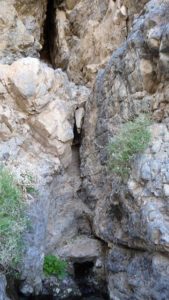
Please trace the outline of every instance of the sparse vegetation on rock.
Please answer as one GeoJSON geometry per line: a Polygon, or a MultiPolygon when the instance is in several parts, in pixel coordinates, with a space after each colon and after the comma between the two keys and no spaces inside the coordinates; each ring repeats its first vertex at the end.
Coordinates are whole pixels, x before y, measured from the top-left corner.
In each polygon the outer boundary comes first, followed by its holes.
{"type": "Polygon", "coordinates": [[[110,156],[109,163],[110,167],[114,174],[122,176],[128,175],[131,168],[131,162],[133,158],[134,158],[136,154],[141,153],[146,149],[151,139],[151,134],[149,129],[150,121],[148,117],[144,115],[140,115],[139,117],[122,125],[118,133],[109,144],[109,158],[110,156]]]}
{"type": "Polygon", "coordinates": [[[15,181],[14,176],[5,168],[1,167],[0,170],[0,265],[3,270],[7,272],[13,268],[21,260],[22,238],[22,232],[26,229],[27,221],[25,215],[25,204],[22,197],[22,191],[15,181]]]}
{"type": "Polygon", "coordinates": [[[60,259],[60,258],[53,255],[46,255],[44,259],[44,266],[43,268],[45,275],[53,275],[59,278],[59,279],[63,279],[65,277],[67,269],[67,262],[63,260],[60,259]]]}

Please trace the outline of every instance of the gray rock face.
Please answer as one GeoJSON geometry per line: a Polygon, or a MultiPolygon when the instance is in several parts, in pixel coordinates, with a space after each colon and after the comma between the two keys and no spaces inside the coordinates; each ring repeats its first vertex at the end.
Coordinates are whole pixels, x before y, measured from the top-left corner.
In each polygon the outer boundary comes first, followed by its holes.
{"type": "Polygon", "coordinates": [[[138,300],[145,299],[153,299],[157,300],[168,299],[169,295],[169,291],[167,282],[169,261],[167,256],[157,253],[151,253],[139,251],[136,252],[134,249],[126,249],[115,246],[112,249],[109,254],[107,267],[109,274],[109,283],[110,299],[114,300],[117,299],[131,300],[138,299],[138,300]]]}
{"type": "Polygon", "coordinates": [[[44,279],[43,284],[43,292],[42,290],[43,295],[48,296],[52,295],[54,300],[66,299],[70,297],[77,297],[81,296],[81,293],[78,287],[71,277],[67,276],[64,280],[59,280],[55,277],[52,277],[44,279]]]}
{"type": "Polygon", "coordinates": [[[7,297],[6,292],[6,285],[7,285],[5,276],[4,275],[0,275],[0,300],[11,300],[7,297]]]}
{"type": "Polygon", "coordinates": [[[105,70],[101,71],[97,78],[93,93],[86,107],[86,118],[84,126],[84,137],[81,152],[82,163],[81,168],[83,176],[83,188],[86,195],[86,203],[94,212],[94,229],[96,234],[109,244],[111,256],[115,255],[116,266],[113,260],[109,259],[109,284],[110,298],[114,300],[135,299],[168,299],[168,287],[166,283],[166,273],[168,262],[169,221],[168,216],[168,159],[169,155],[168,144],[168,98],[167,94],[168,86],[167,56],[168,50],[168,1],[149,1],[142,13],[135,20],[131,31],[126,42],[117,50],[113,54],[105,70]],[[107,150],[106,146],[112,137],[118,132],[120,125],[144,112],[148,112],[152,116],[154,124],[151,128],[152,132],[152,139],[151,144],[144,154],[137,156],[132,165],[132,169],[129,180],[124,183],[107,169],[107,150]],[[119,246],[118,251],[113,247],[114,243],[119,246]],[[117,254],[125,252],[125,258],[117,254]]]}

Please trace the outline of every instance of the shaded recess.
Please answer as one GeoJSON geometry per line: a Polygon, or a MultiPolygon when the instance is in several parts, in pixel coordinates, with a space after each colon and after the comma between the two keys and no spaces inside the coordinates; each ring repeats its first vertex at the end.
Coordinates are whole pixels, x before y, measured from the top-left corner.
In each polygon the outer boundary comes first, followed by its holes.
{"type": "Polygon", "coordinates": [[[49,0],[47,1],[47,5],[46,18],[44,24],[43,35],[42,40],[44,41],[42,50],[40,52],[40,58],[46,62],[47,63],[51,64],[53,68],[57,67],[58,66],[62,68],[63,68],[62,63],[61,66],[59,61],[58,60],[57,65],[55,61],[56,53],[54,52],[59,52],[58,45],[57,37],[58,35],[58,31],[56,21],[56,12],[57,8],[64,9],[65,5],[65,0],[49,0]]]}
{"type": "Polygon", "coordinates": [[[65,1],[63,0],[48,0],[47,5],[46,18],[44,24],[43,34],[43,38],[44,42],[42,50],[40,52],[40,58],[46,62],[50,64],[55,68],[52,57],[53,49],[55,49],[55,42],[57,35],[57,28],[55,19],[56,17],[56,9],[65,1]]]}
{"type": "Polygon", "coordinates": [[[107,285],[104,285],[104,288],[100,286],[97,286],[97,285],[94,278],[94,261],[86,261],[84,262],[75,262],[74,265],[74,272],[75,280],[84,298],[80,298],[80,300],[82,299],[87,300],[85,299],[98,300],[109,300],[107,288],[105,286],[107,285]]]}
{"type": "Polygon", "coordinates": [[[90,294],[95,292],[95,290],[90,283],[90,277],[92,277],[93,270],[94,264],[92,261],[87,261],[85,262],[79,263],[74,263],[74,268],[75,280],[78,285],[80,290],[81,290],[82,295],[86,295],[84,296],[90,295],[90,294]]]}
{"type": "Polygon", "coordinates": [[[51,48],[53,45],[55,39],[56,33],[55,18],[55,14],[57,5],[57,1],[53,0],[48,0],[47,5],[46,18],[44,23],[43,36],[44,44],[42,49],[40,52],[40,58],[46,62],[52,64],[51,55],[51,48]]]}
{"type": "Polygon", "coordinates": [[[78,132],[77,128],[76,123],[74,123],[73,134],[74,132],[73,146],[80,147],[81,143],[81,142],[82,136],[81,138],[81,133],[78,132]]]}

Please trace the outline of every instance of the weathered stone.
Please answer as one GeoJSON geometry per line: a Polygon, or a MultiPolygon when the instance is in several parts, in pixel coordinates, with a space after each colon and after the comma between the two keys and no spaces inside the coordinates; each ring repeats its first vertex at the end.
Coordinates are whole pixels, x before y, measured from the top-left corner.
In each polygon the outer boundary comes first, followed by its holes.
{"type": "MultiPolygon", "coordinates": [[[[126,255],[124,260],[117,254],[118,270],[113,261],[111,264],[111,272],[109,284],[109,290],[111,299],[127,300],[132,299],[168,299],[168,288],[166,283],[162,284],[165,274],[165,268],[168,264],[169,238],[168,225],[168,163],[169,159],[168,142],[168,99],[167,95],[168,85],[168,44],[167,39],[168,33],[168,2],[152,0],[148,2],[141,14],[135,18],[130,34],[124,44],[114,52],[105,69],[98,74],[94,88],[86,107],[86,114],[84,124],[84,136],[81,151],[81,167],[83,179],[83,192],[86,196],[86,202],[94,213],[94,226],[95,234],[108,243],[113,252],[114,244],[119,245],[126,255]],[[114,135],[118,133],[121,124],[133,119],[140,114],[148,111],[154,123],[151,127],[152,139],[145,153],[137,155],[131,165],[131,170],[129,178],[123,181],[108,169],[108,152],[106,146],[114,135]],[[157,275],[151,274],[152,258],[155,252],[160,256],[164,253],[164,268],[161,267],[159,258],[157,275]],[[126,266],[130,265],[130,251],[135,258],[131,268],[133,276],[126,272],[126,266]],[[158,293],[162,287],[163,294],[158,293]],[[139,275],[134,276],[138,270],[139,275]],[[141,276],[143,280],[138,281],[141,276]],[[143,252],[138,251],[145,251],[145,257],[143,252]]],[[[145,1],[139,4],[144,5],[145,1]]]]}
{"type": "Polygon", "coordinates": [[[74,147],[72,153],[72,160],[70,165],[66,171],[64,171],[54,179],[51,188],[52,192],[49,210],[49,215],[50,217],[48,221],[46,250],[48,253],[61,249],[65,246],[65,243],[69,244],[74,239],[79,235],[85,233],[89,235],[91,234],[91,219],[92,217],[91,212],[82,201],[78,195],[78,192],[80,188],[81,182],[79,169],[79,165],[78,148],[74,147]]]}
{"type": "Polygon", "coordinates": [[[7,297],[6,292],[6,288],[7,284],[5,276],[1,274],[0,277],[0,300],[11,300],[7,297]]]}
{"type": "Polygon", "coordinates": [[[69,10],[72,10],[77,3],[81,1],[79,0],[66,0],[66,5],[69,10]]]}
{"type": "Polygon", "coordinates": [[[81,107],[77,109],[76,109],[75,113],[75,117],[76,125],[78,133],[79,133],[81,132],[82,124],[85,113],[84,109],[85,108],[81,107]]]}
{"type": "Polygon", "coordinates": [[[92,1],[87,0],[83,1],[67,1],[66,4],[68,11],[65,12],[62,8],[56,9],[56,21],[57,33],[52,51],[51,50],[53,64],[57,67],[61,67],[68,70],[69,77],[76,83],[81,83],[86,82],[90,87],[100,67],[103,67],[110,56],[111,52],[124,40],[127,34],[126,28],[127,10],[125,6],[121,4],[116,4],[115,2],[106,0],[102,1],[92,1]]]}
{"type": "Polygon", "coordinates": [[[63,279],[65,280],[59,280],[55,277],[53,277],[45,278],[43,281],[43,292],[42,290],[43,295],[48,296],[52,296],[54,300],[66,299],[69,297],[77,297],[81,296],[81,293],[77,285],[73,279],[69,276],[67,276],[63,279]]]}
{"type": "Polygon", "coordinates": [[[42,28],[44,21],[47,2],[46,0],[40,1],[30,1],[29,6],[25,5],[25,1],[20,0],[15,1],[11,0],[4,1],[2,0],[1,3],[0,20],[1,18],[0,27],[1,34],[0,41],[0,63],[11,63],[15,60],[22,57],[27,56],[38,56],[38,53],[42,46],[43,41],[41,41],[42,33],[42,28]]]}
{"type": "MultiPolygon", "coordinates": [[[[91,286],[97,287],[97,291],[102,289],[105,276],[104,267],[108,273],[109,293],[112,300],[156,299],[160,300],[169,298],[168,287],[169,216],[168,209],[169,185],[169,97],[168,80],[169,76],[168,35],[169,31],[168,20],[168,1],[146,0],[137,1],[121,0],[116,1],[110,0],[77,0],[55,1],[56,9],[50,12],[50,1],[48,7],[47,25],[54,28],[43,28],[47,1],[31,1],[28,6],[24,0],[2,0],[0,16],[0,66],[0,136],[1,140],[0,159],[15,175],[22,182],[26,173],[34,174],[37,195],[28,194],[26,199],[32,226],[24,235],[25,248],[21,271],[22,286],[20,288],[24,295],[44,293],[61,298],[78,295],[79,290],[73,287],[74,283],[68,280],[65,284],[55,279],[44,279],[43,283],[43,258],[46,253],[59,254],[76,264],[91,263],[92,267],[88,275],[83,278],[91,286]],[[130,177],[123,182],[107,169],[107,144],[118,131],[121,124],[145,112],[150,112],[154,125],[151,126],[152,140],[144,154],[140,154],[132,160],[130,177]],[[60,69],[53,69],[37,59],[45,36],[49,39],[44,42],[49,48],[53,65],[67,71],[68,76],[60,69]],[[85,86],[76,85],[70,81],[92,86],[98,71],[106,65],[105,69],[99,72],[94,89],[86,106],[85,122],[82,129],[85,104],[90,92],[85,86]],[[81,137],[83,139],[81,150],[81,167],[78,149],[81,137]],[[110,249],[106,268],[103,255],[107,255],[107,247],[110,249]],[[96,236],[105,241],[104,245],[93,237],[96,236]],[[51,30],[52,35],[46,34],[51,30]]],[[[4,295],[4,279],[1,294],[4,295]]]]}
{"type": "MultiPolygon", "coordinates": [[[[58,176],[57,181],[61,178],[65,186],[66,201],[72,203],[71,210],[67,208],[67,202],[62,204],[62,208],[63,214],[59,220],[68,233],[64,236],[62,231],[58,233],[63,237],[61,242],[65,242],[66,237],[74,237],[80,229],[79,220],[82,217],[85,207],[81,200],[75,197],[76,192],[80,186],[80,181],[79,166],[75,170],[75,178],[71,178],[72,174],[65,175],[64,166],[68,167],[72,161],[72,144],[74,136],[73,130],[75,122],[75,114],[76,108],[84,106],[89,94],[89,90],[81,86],[77,86],[69,81],[67,75],[60,70],[54,70],[35,58],[28,57],[16,61],[11,66],[1,65],[0,78],[0,95],[2,104],[0,110],[0,132],[1,140],[0,157],[1,163],[5,164],[15,176],[18,181],[22,182],[27,175],[31,174],[35,180],[35,187],[38,192],[34,195],[27,195],[28,214],[32,225],[32,229],[25,232],[24,241],[25,245],[24,252],[24,258],[21,267],[21,278],[23,282],[21,288],[22,293],[26,295],[34,293],[39,294],[42,288],[43,262],[44,254],[46,250],[55,246],[59,239],[57,235],[58,230],[53,240],[54,223],[47,240],[51,240],[46,248],[46,231],[50,226],[53,220],[52,216],[56,219],[57,209],[60,203],[55,208],[55,196],[50,191],[54,188],[49,186],[54,178],[58,176]],[[75,211],[75,204],[78,200],[77,211],[75,211]],[[48,226],[48,214],[51,220],[48,226]],[[77,190],[75,190],[74,179],[76,183],[77,190]],[[67,179],[70,178],[70,187],[67,179]],[[52,210],[53,216],[48,213],[52,210]],[[72,222],[74,224],[71,229],[72,222]]],[[[86,221],[86,228],[91,228],[86,221]]],[[[77,154],[77,164],[79,164],[77,154]]],[[[58,191],[58,185],[57,187],[56,196],[58,191]]]]}
{"type": "Polygon", "coordinates": [[[58,250],[58,254],[61,256],[66,258],[72,261],[73,262],[83,262],[94,261],[97,259],[96,258],[100,257],[102,251],[101,244],[100,242],[94,239],[85,237],[86,236],[80,236],[75,239],[75,240],[71,242],[67,245],[63,246],[62,248],[58,250]]]}
{"type": "Polygon", "coordinates": [[[153,254],[148,253],[139,251],[137,253],[131,249],[123,249],[118,247],[114,247],[110,252],[108,260],[109,282],[110,300],[121,299],[126,299],[124,300],[137,299],[141,300],[144,299],[157,299],[161,300],[163,299],[167,299],[169,295],[169,290],[166,284],[168,275],[168,266],[169,262],[167,257],[163,255],[155,253],[153,254]]]}

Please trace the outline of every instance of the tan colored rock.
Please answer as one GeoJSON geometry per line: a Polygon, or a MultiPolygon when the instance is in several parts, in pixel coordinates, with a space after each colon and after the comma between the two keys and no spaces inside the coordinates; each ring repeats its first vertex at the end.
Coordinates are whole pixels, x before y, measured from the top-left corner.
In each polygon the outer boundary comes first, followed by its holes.
{"type": "Polygon", "coordinates": [[[36,117],[30,120],[31,127],[35,130],[35,135],[38,140],[44,145],[48,148],[48,151],[60,157],[65,157],[64,162],[65,167],[70,163],[71,159],[71,145],[73,138],[73,129],[71,125],[68,120],[72,113],[71,109],[69,110],[66,106],[65,102],[59,101],[54,101],[46,107],[45,111],[41,113],[36,117]]]}
{"type": "Polygon", "coordinates": [[[84,0],[86,1],[70,1],[66,2],[67,9],[65,13],[61,8],[56,10],[56,19],[57,37],[56,35],[54,46],[51,52],[53,64],[57,67],[61,67],[68,70],[68,73],[71,80],[77,83],[82,83],[84,82],[91,86],[94,80],[99,68],[104,66],[114,49],[116,49],[125,38],[127,33],[126,28],[127,8],[123,5],[119,5],[111,0],[98,1],[94,0],[95,1],[84,0]]]}
{"type": "Polygon", "coordinates": [[[56,15],[55,19],[56,33],[55,40],[51,49],[51,55],[53,64],[57,67],[61,67],[67,71],[70,78],[76,83],[84,83],[91,87],[99,69],[103,68],[114,50],[118,48],[126,39],[135,15],[140,12],[144,5],[148,0],[137,1],[134,3],[127,0],[120,0],[116,1],[110,0],[82,0],[67,0],[65,4],[56,9],[56,15]]]}
{"type": "Polygon", "coordinates": [[[155,92],[157,85],[157,83],[156,74],[155,74],[153,65],[151,61],[145,59],[141,59],[140,64],[140,70],[143,82],[144,88],[147,92],[155,92]]]}
{"type": "Polygon", "coordinates": [[[41,111],[46,104],[51,100],[53,100],[52,95],[55,91],[55,75],[53,70],[42,63],[38,59],[32,58],[25,58],[20,60],[13,63],[10,69],[8,79],[9,77],[10,88],[11,94],[15,97],[18,104],[23,110],[29,113],[33,114],[41,111]],[[48,97],[50,93],[51,97],[48,97]]]}
{"type": "MultiPolygon", "coordinates": [[[[0,76],[0,96],[3,101],[0,110],[0,132],[2,140],[10,140],[10,138],[22,135],[24,139],[31,136],[42,146],[43,151],[59,158],[66,168],[70,163],[72,155],[71,147],[74,136],[73,131],[75,120],[75,112],[77,107],[84,112],[83,107],[88,97],[89,93],[88,89],[81,86],[77,86],[69,81],[67,75],[59,69],[55,70],[49,67],[35,58],[28,57],[16,61],[11,66],[1,65],[0,76]]],[[[27,148],[27,142],[24,140],[24,147],[27,148]]],[[[81,121],[79,116],[79,126],[81,126],[81,121]]]]}
{"type": "Polygon", "coordinates": [[[29,3],[29,7],[25,5],[25,1],[20,0],[15,1],[11,0],[1,0],[0,21],[0,30],[1,34],[0,39],[0,63],[11,63],[15,60],[26,55],[34,56],[38,56],[38,53],[41,48],[41,41],[42,27],[44,22],[47,0],[39,1],[33,1],[29,3]]]}
{"type": "Polygon", "coordinates": [[[28,142],[23,140],[34,135],[36,145],[36,141],[41,144],[44,150],[48,153],[52,153],[55,157],[59,156],[67,166],[71,160],[71,144],[73,139],[74,113],[79,101],[81,103],[85,103],[88,96],[87,89],[78,87],[73,84],[70,84],[65,74],[60,70],[55,71],[35,58],[25,58],[15,62],[11,66],[1,65],[0,78],[0,95],[2,103],[0,110],[0,129],[1,139],[10,143],[10,139],[22,136],[24,147],[26,150],[28,142]],[[34,118],[30,118],[29,114],[34,115],[34,118]]]}
{"type": "Polygon", "coordinates": [[[71,114],[71,108],[70,111],[69,111],[64,102],[58,101],[54,101],[46,107],[45,111],[38,115],[35,119],[34,127],[36,128],[37,127],[39,131],[39,132],[42,136],[44,135],[48,137],[53,139],[57,138],[59,141],[63,142],[67,142],[72,140],[73,139],[73,135],[72,128],[68,121],[69,117],[71,114]]]}

